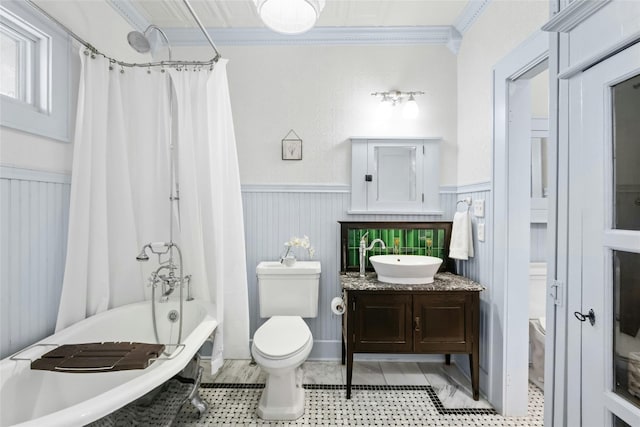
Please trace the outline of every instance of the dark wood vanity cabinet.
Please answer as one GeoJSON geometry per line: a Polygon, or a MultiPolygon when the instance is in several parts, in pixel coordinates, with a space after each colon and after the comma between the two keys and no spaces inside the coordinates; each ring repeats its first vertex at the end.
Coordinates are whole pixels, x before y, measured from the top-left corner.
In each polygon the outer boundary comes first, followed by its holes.
{"type": "Polygon", "coordinates": [[[413,352],[412,301],[412,296],[395,293],[374,293],[360,293],[356,299],[355,295],[351,298],[355,325],[353,329],[353,348],[355,352],[413,352]]]}
{"type": "Polygon", "coordinates": [[[347,398],[350,398],[353,361],[353,353],[414,353],[421,354],[432,353],[445,354],[448,364],[452,353],[468,354],[471,370],[473,396],[477,401],[479,393],[479,291],[363,291],[345,290],[347,309],[343,317],[342,363],[347,363],[347,398]]]}

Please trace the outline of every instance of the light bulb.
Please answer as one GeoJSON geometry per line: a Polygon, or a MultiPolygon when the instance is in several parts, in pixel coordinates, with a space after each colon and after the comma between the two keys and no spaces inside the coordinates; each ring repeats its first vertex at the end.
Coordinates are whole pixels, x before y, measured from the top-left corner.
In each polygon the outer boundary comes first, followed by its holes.
{"type": "Polygon", "coordinates": [[[403,117],[407,119],[416,119],[419,113],[419,108],[415,99],[413,95],[410,95],[410,97],[403,109],[403,117]]]}

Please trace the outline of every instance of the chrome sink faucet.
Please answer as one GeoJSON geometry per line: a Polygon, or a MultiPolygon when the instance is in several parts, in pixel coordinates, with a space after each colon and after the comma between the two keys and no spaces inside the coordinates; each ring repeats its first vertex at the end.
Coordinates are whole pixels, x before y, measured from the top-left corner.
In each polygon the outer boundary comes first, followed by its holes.
{"type": "Polygon", "coordinates": [[[373,240],[367,248],[366,243],[367,243],[366,239],[368,232],[362,236],[360,241],[359,248],[359,277],[364,278],[365,276],[365,262],[366,252],[372,250],[372,249],[376,243],[379,243],[382,249],[386,249],[384,241],[378,238],[373,240]]]}

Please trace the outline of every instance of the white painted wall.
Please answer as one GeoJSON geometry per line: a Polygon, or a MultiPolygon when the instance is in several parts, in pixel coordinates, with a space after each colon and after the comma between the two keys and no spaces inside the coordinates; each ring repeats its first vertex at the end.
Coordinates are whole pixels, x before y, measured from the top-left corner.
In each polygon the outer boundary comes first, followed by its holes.
{"type": "MultiPolygon", "coordinates": [[[[126,35],[131,29],[126,21],[117,14],[106,2],[90,1],[69,1],[50,0],[35,2],[41,7],[78,35],[105,53],[118,59],[126,61],[148,61],[131,49],[126,40],[126,35]]],[[[0,165],[52,172],[70,173],[73,154],[73,144],[60,142],[55,140],[0,126],[0,165]]],[[[70,70],[72,74],[70,107],[71,127],[73,132],[75,122],[79,69],[78,44],[72,45],[70,70]]]]}
{"type": "MultiPolygon", "coordinates": [[[[220,46],[223,56],[229,59],[228,72],[242,184],[272,183],[317,183],[350,184],[351,154],[348,138],[354,136],[441,136],[441,185],[451,185],[456,183],[456,57],[444,46],[423,46],[220,46]],[[380,119],[377,112],[379,101],[369,94],[374,91],[393,90],[425,90],[425,95],[417,97],[421,116],[416,120],[402,119],[400,105],[389,120],[380,119]],[[303,161],[281,161],[281,140],[292,127],[303,140],[303,161]]],[[[207,58],[211,56],[210,48],[174,48],[175,56],[181,58],[207,58]]]]}
{"type": "Polygon", "coordinates": [[[530,79],[531,91],[531,101],[532,117],[548,117],[549,113],[549,74],[548,70],[545,70],[530,79]]]}
{"type": "Polygon", "coordinates": [[[457,107],[458,135],[458,157],[457,180],[458,185],[489,181],[491,177],[492,123],[492,69],[497,62],[539,28],[548,20],[548,2],[536,0],[506,1],[493,0],[476,22],[464,35],[458,56],[458,103],[457,107]]]}
{"type": "MultiPolygon", "coordinates": [[[[67,143],[43,137],[4,127],[0,127],[0,163],[5,166],[18,167],[49,172],[64,173],[69,174],[71,170],[73,151],[73,144],[67,143]]],[[[72,108],[72,115],[75,116],[75,108],[72,108]]]]}

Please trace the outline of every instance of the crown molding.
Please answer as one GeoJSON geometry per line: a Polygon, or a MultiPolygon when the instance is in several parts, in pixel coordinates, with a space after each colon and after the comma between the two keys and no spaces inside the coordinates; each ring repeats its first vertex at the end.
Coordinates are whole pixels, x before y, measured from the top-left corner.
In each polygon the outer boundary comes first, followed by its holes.
{"type": "Polygon", "coordinates": [[[468,2],[468,3],[460,14],[457,18],[453,25],[458,32],[462,35],[471,28],[471,27],[479,17],[486,8],[491,1],[492,0],[472,0],[468,2]]]}
{"type": "MultiPolygon", "coordinates": [[[[305,33],[298,35],[288,35],[280,34],[266,28],[243,28],[207,29],[212,38],[220,45],[244,46],[257,45],[396,45],[437,44],[447,45],[455,34],[451,26],[409,26],[405,27],[316,27],[305,33]]],[[[205,45],[206,41],[198,29],[188,28],[169,28],[164,30],[174,46],[184,46],[205,45]]]]}
{"type": "MultiPolygon", "coordinates": [[[[316,27],[303,34],[293,36],[276,33],[266,28],[240,28],[206,29],[218,45],[242,46],[263,45],[406,45],[439,44],[447,46],[452,53],[457,54],[464,34],[479,17],[491,0],[471,0],[457,18],[453,26],[407,26],[385,27],[316,27]]],[[[150,24],[146,17],[138,8],[132,0],[106,0],[108,4],[128,22],[135,30],[144,31],[150,24]]],[[[198,28],[163,28],[172,44],[176,46],[197,46],[207,44],[198,28]]],[[[611,1],[609,0],[594,0],[598,1],[611,1]]]]}
{"type": "Polygon", "coordinates": [[[462,41],[462,34],[454,27],[450,27],[449,39],[446,45],[452,53],[457,55],[462,41]]]}
{"type": "Polygon", "coordinates": [[[136,7],[131,0],[106,0],[107,3],[118,13],[135,29],[142,32],[151,24],[147,19],[136,7]]]}
{"type": "Polygon", "coordinates": [[[555,16],[542,27],[542,31],[567,33],[580,24],[612,0],[573,0],[570,4],[554,15],[555,16]]]}

